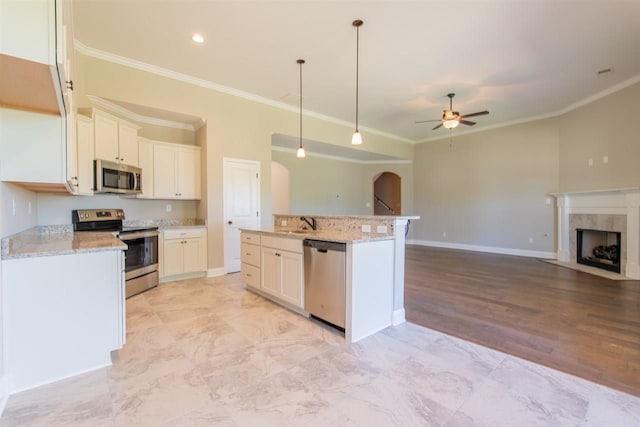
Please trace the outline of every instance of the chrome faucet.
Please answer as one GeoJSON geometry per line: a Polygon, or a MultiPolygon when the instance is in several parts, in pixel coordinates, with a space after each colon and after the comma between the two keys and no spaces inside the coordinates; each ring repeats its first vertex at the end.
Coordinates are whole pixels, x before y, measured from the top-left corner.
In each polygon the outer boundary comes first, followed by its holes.
{"type": "Polygon", "coordinates": [[[302,216],[301,215],[300,220],[306,222],[310,227],[311,225],[312,230],[317,230],[317,222],[315,218],[311,217],[311,223],[306,217],[302,216]]]}

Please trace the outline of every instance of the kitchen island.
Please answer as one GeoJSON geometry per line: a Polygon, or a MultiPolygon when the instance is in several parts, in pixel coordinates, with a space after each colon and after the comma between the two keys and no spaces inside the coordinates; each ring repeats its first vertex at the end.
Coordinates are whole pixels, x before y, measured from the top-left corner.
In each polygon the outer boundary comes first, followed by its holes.
{"type": "Polygon", "coordinates": [[[10,394],[75,375],[111,364],[111,352],[122,348],[125,338],[124,282],[124,268],[123,251],[128,247],[110,232],[95,232],[73,233],[71,226],[37,227],[2,240],[2,296],[5,309],[5,336],[7,387],[10,394]]]}
{"type": "Polygon", "coordinates": [[[275,301],[303,315],[310,316],[304,305],[304,262],[302,252],[303,239],[311,239],[346,244],[345,283],[345,337],[348,342],[355,342],[388,326],[404,322],[404,251],[406,227],[411,220],[419,217],[367,216],[326,216],[274,215],[274,227],[242,230],[242,279],[249,289],[275,301]],[[280,261],[278,287],[269,285],[273,280],[273,268],[269,268],[271,254],[275,254],[280,261]],[[310,224],[300,218],[313,219],[317,229],[311,229],[310,224]]]}

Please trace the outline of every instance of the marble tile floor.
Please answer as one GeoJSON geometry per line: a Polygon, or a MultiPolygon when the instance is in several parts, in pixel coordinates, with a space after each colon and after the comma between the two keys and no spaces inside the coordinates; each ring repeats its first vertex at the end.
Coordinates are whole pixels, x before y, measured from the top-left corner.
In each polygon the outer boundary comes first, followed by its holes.
{"type": "Polygon", "coordinates": [[[223,426],[555,426],[640,426],[640,398],[635,397],[487,348],[408,323],[385,330],[350,346],[341,335],[328,327],[290,312],[246,290],[236,275],[168,283],[127,300],[128,330],[126,346],[119,352],[112,366],[11,396],[0,422],[0,426],[139,426],[170,427],[223,426]]]}

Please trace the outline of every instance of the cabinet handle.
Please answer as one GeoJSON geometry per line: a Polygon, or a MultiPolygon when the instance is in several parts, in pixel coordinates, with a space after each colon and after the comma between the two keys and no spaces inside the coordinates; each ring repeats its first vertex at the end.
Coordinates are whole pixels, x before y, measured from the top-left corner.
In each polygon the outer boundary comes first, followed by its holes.
{"type": "Polygon", "coordinates": [[[275,253],[276,256],[280,257],[282,255],[279,253],[275,253]]]}

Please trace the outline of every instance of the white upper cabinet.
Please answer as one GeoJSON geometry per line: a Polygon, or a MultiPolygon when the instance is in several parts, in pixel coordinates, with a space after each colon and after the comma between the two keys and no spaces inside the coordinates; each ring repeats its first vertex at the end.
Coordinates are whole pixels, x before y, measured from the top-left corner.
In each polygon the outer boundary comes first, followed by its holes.
{"type": "Polygon", "coordinates": [[[72,111],[71,92],[67,89],[72,86],[71,75],[73,48],[73,26],[70,0],[0,0],[0,41],[0,67],[3,71],[0,87],[0,103],[7,107],[64,116],[72,111]]]}
{"type": "Polygon", "coordinates": [[[76,119],[76,159],[77,163],[75,179],[76,179],[74,194],[83,195],[93,195],[93,166],[94,152],[93,129],[93,123],[91,119],[87,117],[79,115],[76,119]]]}
{"type": "Polygon", "coordinates": [[[197,200],[201,198],[201,185],[200,148],[177,144],[159,143],[155,143],[154,148],[154,185],[154,198],[163,199],[184,199],[197,200]]]}
{"type": "Polygon", "coordinates": [[[138,166],[138,126],[132,123],[123,120],[104,112],[97,110],[93,110],[95,155],[95,158],[134,166],[138,166]]]}
{"type": "Polygon", "coordinates": [[[138,198],[154,198],[154,157],[153,153],[154,149],[154,145],[153,141],[148,140],[139,136],[138,141],[138,154],[139,166],[142,170],[142,178],[141,187],[142,193],[137,195],[138,198]]]}

